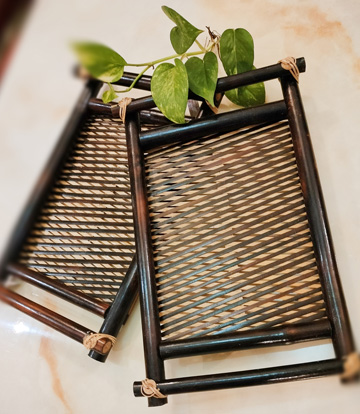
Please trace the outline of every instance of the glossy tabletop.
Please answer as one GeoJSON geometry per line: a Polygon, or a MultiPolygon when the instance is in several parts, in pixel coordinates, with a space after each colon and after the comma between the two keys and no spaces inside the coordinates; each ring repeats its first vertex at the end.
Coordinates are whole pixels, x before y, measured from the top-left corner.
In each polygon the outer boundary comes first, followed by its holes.
{"type": "MultiPolygon", "coordinates": [[[[301,76],[300,85],[326,205],[340,274],[348,306],[356,344],[360,348],[360,213],[360,115],[359,110],[360,88],[360,3],[356,0],[300,0],[289,2],[285,0],[182,0],[168,0],[166,5],[175,9],[199,28],[209,26],[220,33],[227,28],[244,27],[253,35],[255,43],[255,66],[260,67],[272,64],[287,56],[306,57],[307,69],[301,76]]],[[[144,62],[173,54],[168,35],[173,25],[161,11],[162,1],[135,0],[131,2],[90,0],[38,0],[32,10],[0,88],[0,252],[4,249],[6,241],[29,194],[70,114],[83,85],[82,81],[71,75],[75,60],[68,45],[74,40],[92,40],[106,44],[118,51],[129,62],[144,62]]],[[[145,399],[133,397],[132,383],[145,377],[139,308],[137,304],[106,363],[102,364],[88,358],[86,348],[0,302],[0,413],[9,414],[31,413],[42,414],[145,413],[148,409],[145,399]]],[[[171,396],[168,405],[152,409],[164,413],[318,413],[358,413],[360,401],[360,384],[342,385],[336,376],[321,379],[238,389],[171,396]]],[[[203,356],[167,361],[166,366],[169,377],[248,369],[333,358],[333,350],[327,341],[314,344],[300,345],[209,356],[203,356]]],[[[20,286],[19,290],[30,298],[96,330],[101,324],[100,318],[85,313],[34,288],[20,286]]],[[[267,101],[281,99],[281,89],[278,81],[267,82],[267,101]]]]}

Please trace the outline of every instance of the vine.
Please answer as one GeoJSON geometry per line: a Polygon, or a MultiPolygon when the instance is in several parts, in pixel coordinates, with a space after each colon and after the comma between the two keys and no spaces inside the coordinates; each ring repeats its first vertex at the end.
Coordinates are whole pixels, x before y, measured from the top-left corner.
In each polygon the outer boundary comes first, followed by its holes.
{"type": "MultiPolygon", "coordinates": [[[[155,68],[151,82],[151,92],[156,105],[167,118],[176,123],[184,123],[189,90],[206,100],[210,106],[214,106],[214,97],[218,75],[218,65],[220,60],[227,75],[233,75],[254,69],[254,45],[252,37],[249,32],[242,28],[224,30],[221,36],[213,32],[206,25],[210,39],[204,47],[197,38],[203,31],[194,26],[174,10],[166,6],[161,7],[167,17],[175,23],[170,33],[170,40],[175,54],[149,62],[141,63],[129,63],[118,53],[106,46],[96,43],[74,43],[74,50],[82,66],[94,77],[108,84],[109,89],[103,93],[102,99],[106,103],[117,99],[119,95],[132,89],[140,77],[150,69],[155,68]],[[115,91],[113,83],[119,80],[123,75],[125,66],[132,67],[144,67],[128,88],[115,91]],[[194,44],[198,47],[197,51],[188,51],[194,44]]],[[[225,92],[228,99],[237,105],[246,107],[265,103],[265,90],[263,82],[252,85],[241,87],[225,92]]]]}

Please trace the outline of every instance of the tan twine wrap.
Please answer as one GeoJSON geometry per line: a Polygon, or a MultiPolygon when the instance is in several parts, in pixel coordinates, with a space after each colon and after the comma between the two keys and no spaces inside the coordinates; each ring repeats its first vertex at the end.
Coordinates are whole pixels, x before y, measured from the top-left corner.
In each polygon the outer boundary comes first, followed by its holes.
{"type": "Polygon", "coordinates": [[[360,357],[355,351],[347,356],[344,362],[344,371],[341,377],[344,380],[349,380],[355,377],[360,374],[360,357]]]}
{"type": "Polygon", "coordinates": [[[87,80],[90,78],[90,73],[82,66],[81,65],[78,69],[77,74],[80,79],[87,80]]]}
{"type": "Polygon", "coordinates": [[[119,110],[119,116],[122,122],[125,123],[126,111],[127,106],[132,102],[132,99],[128,97],[125,97],[118,102],[119,110]]]}
{"type": "Polygon", "coordinates": [[[142,381],[141,389],[141,393],[144,397],[148,397],[148,398],[152,397],[159,398],[166,398],[166,396],[161,393],[155,381],[151,379],[146,379],[142,381]]]}
{"type": "Polygon", "coordinates": [[[287,57],[283,59],[278,62],[281,63],[282,68],[286,70],[290,71],[290,72],[297,82],[299,82],[299,70],[296,64],[296,59],[293,57],[287,57]]]}
{"type": "Polygon", "coordinates": [[[110,341],[112,345],[112,347],[115,345],[116,339],[114,336],[106,334],[98,333],[87,334],[83,339],[83,344],[88,350],[95,348],[96,345],[98,341],[104,339],[110,341]]]}

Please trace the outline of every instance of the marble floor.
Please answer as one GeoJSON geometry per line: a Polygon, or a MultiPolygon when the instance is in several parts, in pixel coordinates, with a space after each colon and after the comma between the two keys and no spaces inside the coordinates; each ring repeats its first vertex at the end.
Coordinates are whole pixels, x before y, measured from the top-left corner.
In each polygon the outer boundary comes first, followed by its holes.
{"type": "MultiPolygon", "coordinates": [[[[285,56],[306,57],[307,71],[301,77],[300,84],[328,214],[337,259],[358,350],[360,346],[360,213],[360,122],[359,109],[360,87],[360,3],[356,0],[298,0],[290,2],[283,0],[216,0],[168,0],[167,4],[201,28],[207,25],[221,33],[226,28],[244,27],[253,35],[255,43],[255,66],[260,67],[275,63],[285,56]]],[[[74,40],[94,40],[111,46],[129,61],[147,61],[173,53],[167,36],[172,26],[159,9],[164,2],[137,0],[131,2],[90,0],[40,0],[35,3],[0,90],[0,252],[4,249],[9,234],[82,89],[82,82],[72,76],[75,61],[68,45],[74,40]]],[[[0,302],[0,413],[9,414],[31,413],[42,414],[144,413],[148,409],[145,399],[132,397],[132,381],[144,378],[139,305],[135,307],[106,364],[100,364],[88,358],[85,348],[0,302]]],[[[168,405],[152,409],[164,413],[325,413],[359,413],[360,384],[343,386],[335,376],[321,379],[247,388],[171,396],[168,405]]],[[[332,358],[332,347],[324,341],[315,345],[278,348],[273,352],[262,350],[189,358],[167,362],[168,376],[184,376],[223,370],[233,370],[235,366],[247,369],[276,364],[332,358]]],[[[49,297],[39,290],[21,286],[21,290],[30,298],[74,318],[79,322],[96,330],[102,321],[98,317],[80,313],[72,306],[49,297]]],[[[267,87],[267,101],[280,100],[281,94],[278,81],[271,81],[267,87]]]]}

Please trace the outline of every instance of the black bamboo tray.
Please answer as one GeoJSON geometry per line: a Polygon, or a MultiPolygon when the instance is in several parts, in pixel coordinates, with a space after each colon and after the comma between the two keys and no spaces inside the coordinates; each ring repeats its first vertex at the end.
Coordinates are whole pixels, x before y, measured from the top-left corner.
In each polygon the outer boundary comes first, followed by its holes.
{"type": "MultiPolygon", "coordinates": [[[[102,85],[99,81],[89,80],[58,143],[31,196],[17,225],[2,259],[0,297],[5,302],[81,343],[95,332],[22,296],[5,286],[9,276],[18,278],[95,314],[104,318],[100,333],[115,337],[124,323],[137,295],[136,263],[133,259],[135,249],[134,242],[132,212],[124,125],[119,118],[119,107],[117,116],[92,114],[89,101],[97,96],[102,85]]],[[[104,363],[113,343],[112,338],[102,335],[90,344],[90,356],[104,363]]],[[[149,113],[144,119],[149,120],[149,113]]]]}
{"type": "Polygon", "coordinates": [[[358,371],[352,371],[351,360],[358,360],[354,347],[345,302],[343,297],[308,129],[297,82],[279,65],[273,65],[271,73],[265,68],[252,72],[247,84],[280,77],[284,100],[191,122],[183,126],[172,125],[149,131],[141,131],[138,114],[132,112],[127,116],[126,127],[134,218],[134,228],[140,284],[140,296],[147,381],[134,383],[134,395],[149,397],[149,406],[163,405],[171,394],[247,386],[317,377],[332,374],[342,374],[344,379],[356,378],[358,371]],[[173,358],[325,339],[331,339],[336,358],[326,360],[253,370],[182,378],[166,378],[163,361],[173,358]]]}

